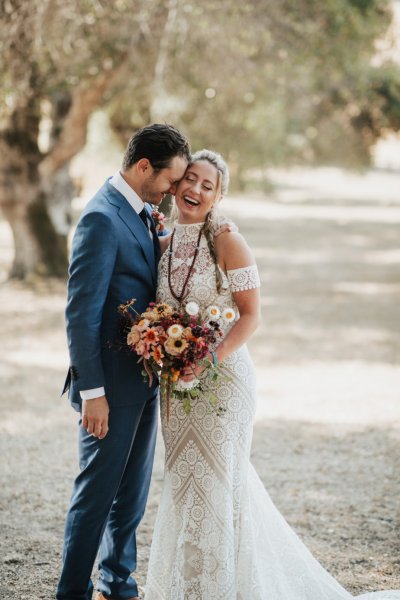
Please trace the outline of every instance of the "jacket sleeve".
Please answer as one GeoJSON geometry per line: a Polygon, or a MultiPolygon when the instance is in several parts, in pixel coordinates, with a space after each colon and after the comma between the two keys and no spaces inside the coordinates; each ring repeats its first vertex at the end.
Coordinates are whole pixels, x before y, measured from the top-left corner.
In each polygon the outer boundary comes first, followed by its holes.
{"type": "Polygon", "coordinates": [[[90,212],[83,216],[79,222],[73,239],[68,288],[68,298],[66,314],[67,333],[71,364],[76,374],[74,386],[81,391],[105,386],[105,382],[101,358],[101,326],[103,310],[107,296],[117,253],[117,239],[116,232],[111,219],[101,212],[90,212]]]}

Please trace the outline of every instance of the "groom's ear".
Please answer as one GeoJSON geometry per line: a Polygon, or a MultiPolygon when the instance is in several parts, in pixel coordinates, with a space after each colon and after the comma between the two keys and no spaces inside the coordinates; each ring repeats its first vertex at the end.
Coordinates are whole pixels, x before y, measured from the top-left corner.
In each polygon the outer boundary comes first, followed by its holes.
{"type": "Polygon", "coordinates": [[[142,175],[146,175],[151,174],[152,170],[152,167],[150,161],[146,158],[141,158],[136,164],[136,168],[138,172],[142,175]]]}

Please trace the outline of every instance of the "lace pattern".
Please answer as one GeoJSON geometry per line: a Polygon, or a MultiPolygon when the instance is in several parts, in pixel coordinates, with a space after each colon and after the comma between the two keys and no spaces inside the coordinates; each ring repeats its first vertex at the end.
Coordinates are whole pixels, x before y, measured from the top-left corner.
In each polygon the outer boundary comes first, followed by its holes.
{"type": "Polygon", "coordinates": [[[237,292],[258,288],[261,286],[257,265],[250,265],[250,266],[227,271],[227,275],[230,286],[232,292],[237,292]]]}
{"type": "MultiPolygon", "coordinates": [[[[213,412],[205,393],[193,399],[191,412],[186,415],[181,404],[170,399],[170,416],[167,421],[165,407],[161,405],[162,432],[165,445],[165,476],[151,549],[144,600],[351,600],[352,596],[332,578],[312,556],[275,507],[250,462],[253,417],[255,410],[255,377],[253,365],[246,346],[242,346],[222,362],[229,379],[218,384],[210,380],[210,387],[226,410],[221,416],[213,412]]],[[[202,237],[198,256],[188,287],[186,301],[195,300],[203,310],[213,303],[223,309],[229,306],[237,310],[232,293],[258,286],[259,280],[255,265],[236,270],[225,276],[222,290],[217,294],[215,282],[215,267],[208,251],[206,240],[202,237]]],[[[184,280],[194,252],[200,225],[181,225],[176,228],[172,267],[172,284],[178,292],[184,280]]],[[[158,299],[176,306],[176,301],[170,293],[167,274],[168,254],[164,253],[159,266],[158,299]]],[[[400,600],[400,591],[363,595],[363,600],[400,600]]]]}

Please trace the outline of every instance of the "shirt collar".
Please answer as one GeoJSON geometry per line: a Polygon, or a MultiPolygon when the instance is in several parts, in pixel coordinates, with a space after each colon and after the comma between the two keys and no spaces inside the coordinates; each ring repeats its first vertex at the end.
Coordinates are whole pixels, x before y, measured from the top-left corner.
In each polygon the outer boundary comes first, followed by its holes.
{"type": "Polygon", "coordinates": [[[135,191],[130,186],[123,177],[118,170],[114,175],[108,182],[115,187],[125,198],[129,203],[138,215],[142,211],[145,206],[144,202],[141,199],[135,191]]]}

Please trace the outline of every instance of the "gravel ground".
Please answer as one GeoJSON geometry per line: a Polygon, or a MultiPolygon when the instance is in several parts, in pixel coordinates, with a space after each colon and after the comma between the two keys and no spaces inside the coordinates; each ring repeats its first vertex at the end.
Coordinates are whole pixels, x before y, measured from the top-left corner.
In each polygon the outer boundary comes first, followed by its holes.
{"type": "MultiPolygon", "coordinates": [[[[279,509],[323,565],[354,594],[376,589],[400,588],[399,515],[400,479],[400,377],[398,367],[400,352],[400,251],[398,246],[400,217],[399,178],[394,175],[371,173],[364,177],[349,176],[334,170],[313,172],[271,173],[278,188],[274,197],[237,197],[225,201],[226,207],[254,249],[263,279],[263,325],[249,343],[258,371],[259,405],[255,426],[252,461],[279,509]]],[[[2,349],[0,399],[1,404],[0,539],[0,598],[17,600],[52,600],[59,571],[64,517],[77,464],[76,442],[77,416],[59,395],[68,362],[63,321],[65,286],[57,281],[27,288],[15,283],[3,283],[0,289],[0,332],[2,349]]],[[[138,580],[143,583],[162,477],[163,446],[159,443],[147,512],[140,528],[138,580]]],[[[0,222],[0,270],[3,276],[11,258],[11,236],[5,223],[0,222]]]]}

